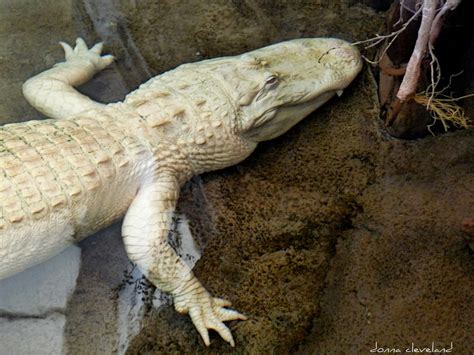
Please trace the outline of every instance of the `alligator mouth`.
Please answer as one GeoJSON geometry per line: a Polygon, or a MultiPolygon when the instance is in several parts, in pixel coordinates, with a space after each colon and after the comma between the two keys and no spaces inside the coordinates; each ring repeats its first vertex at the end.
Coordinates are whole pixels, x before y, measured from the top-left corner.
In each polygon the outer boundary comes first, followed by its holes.
{"type": "Polygon", "coordinates": [[[331,91],[326,91],[322,93],[312,94],[298,100],[289,104],[281,105],[278,110],[281,111],[286,109],[295,110],[301,110],[301,112],[307,112],[307,110],[310,110],[306,115],[310,113],[318,108],[331,99],[336,93],[336,91],[330,90],[331,91]]]}
{"type": "Polygon", "coordinates": [[[291,129],[296,124],[302,120],[333,97],[336,91],[332,91],[317,95],[313,99],[285,104],[267,109],[255,122],[252,129],[244,133],[244,136],[249,139],[259,142],[259,141],[270,140],[281,135],[291,129]]]}
{"type": "MultiPolygon", "coordinates": [[[[310,104],[328,95],[331,97],[335,95],[341,96],[344,90],[354,79],[360,71],[362,66],[361,61],[354,59],[353,54],[347,54],[349,63],[345,63],[345,59],[330,61],[321,64],[317,63],[313,80],[302,80],[300,84],[294,85],[290,84],[282,95],[277,99],[281,104],[282,107],[310,104]]],[[[309,68],[307,74],[302,73],[300,77],[311,76],[309,68]]],[[[326,52],[341,50],[341,48],[334,48],[326,52]]],[[[323,53],[321,57],[326,56],[323,53]]]]}

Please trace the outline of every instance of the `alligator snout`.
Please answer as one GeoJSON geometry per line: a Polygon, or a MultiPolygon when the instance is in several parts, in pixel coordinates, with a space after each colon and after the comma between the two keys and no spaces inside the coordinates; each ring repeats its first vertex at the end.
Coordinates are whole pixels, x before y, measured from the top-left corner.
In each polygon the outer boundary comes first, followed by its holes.
{"type": "Polygon", "coordinates": [[[331,51],[333,55],[343,59],[357,59],[359,58],[359,54],[358,50],[354,47],[346,44],[347,45],[334,47],[331,51]]]}
{"type": "Polygon", "coordinates": [[[326,45],[327,50],[322,52],[317,62],[328,62],[333,61],[340,62],[338,61],[359,63],[360,59],[360,54],[358,49],[354,46],[348,42],[342,40],[332,39],[326,45]]]}

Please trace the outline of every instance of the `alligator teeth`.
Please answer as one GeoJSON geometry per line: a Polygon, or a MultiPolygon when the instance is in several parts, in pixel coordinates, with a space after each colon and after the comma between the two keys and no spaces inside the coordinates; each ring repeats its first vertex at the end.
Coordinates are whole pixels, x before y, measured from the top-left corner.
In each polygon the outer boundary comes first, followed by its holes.
{"type": "Polygon", "coordinates": [[[342,96],[343,92],[343,90],[339,90],[337,91],[336,92],[337,96],[340,97],[342,96]]]}

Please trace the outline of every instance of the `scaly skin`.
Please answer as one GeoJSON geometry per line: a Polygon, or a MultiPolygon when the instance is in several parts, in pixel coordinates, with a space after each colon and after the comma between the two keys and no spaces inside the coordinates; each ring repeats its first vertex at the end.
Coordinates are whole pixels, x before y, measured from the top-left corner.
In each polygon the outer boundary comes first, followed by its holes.
{"type": "Polygon", "coordinates": [[[193,175],[230,166],[244,160],[256,147],[258,142],[270,139],[282,134],[349,84],[361,69],[360,53],[346,42],[334,39],[301,39],[281,43],[234,57],[220,58],[182,66],[151,79],[126,97],[123,102],[105,105],[97,103],[73,89],[113,62],[113,56],[99,56],[103,45],[97,44],[89,50],[82,39],[78,39],[74,49],[63,43],[66,61],[28,80],[23,87],[24,95],[33,106],[54,119],[7,125],[0,128],[0,280],[50,258],[72,243],[103,228],[124,215],[123,230],[124,243],[129,257],[156,286],[172,295],[176,310],[181,313],[188,313],[207,346],[209,342],[208,328],[216,330],[222,338],[234,346],[232,335],[223,322],[247,317],[228,308],[229,302],[210,295],[168,244],[167,238],[181,185],[193,175]]]}

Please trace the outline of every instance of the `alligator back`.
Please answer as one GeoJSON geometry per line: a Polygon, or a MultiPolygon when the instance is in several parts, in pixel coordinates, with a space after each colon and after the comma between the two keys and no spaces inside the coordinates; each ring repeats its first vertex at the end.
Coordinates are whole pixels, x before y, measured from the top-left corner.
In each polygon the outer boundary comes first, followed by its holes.
{"type": "Polygon", "coordinates": [[[133,120],[118,120],[112,108],[98,111],[90,111],[70,119],[33,121],[0,127],[0,279],[52,257],[73,242],[106,226],[123,215],[137,191],[140,171],[136,160],[150,154],[150,149],[145,141],[131,135],[133,120]]]}

